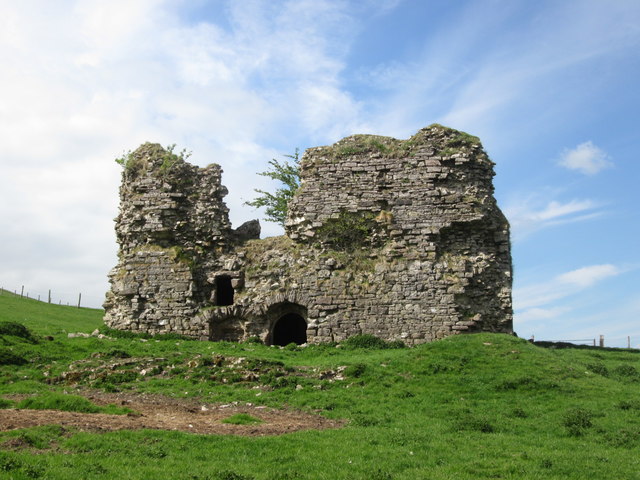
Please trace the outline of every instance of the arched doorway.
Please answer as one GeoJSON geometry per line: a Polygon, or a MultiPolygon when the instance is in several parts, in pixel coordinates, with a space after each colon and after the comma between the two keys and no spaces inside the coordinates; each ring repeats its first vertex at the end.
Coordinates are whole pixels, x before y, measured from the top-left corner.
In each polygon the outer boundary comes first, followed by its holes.
{"type": "Polygon", "coordinates": [[[284,346],[293,343],[300,345],[307,342],[307,336],[306,332],[307,328],[307,324],[302,316],[296,313],[287,313],[279,318],[274,325],[272,336],[272,345],[284,346]]]}

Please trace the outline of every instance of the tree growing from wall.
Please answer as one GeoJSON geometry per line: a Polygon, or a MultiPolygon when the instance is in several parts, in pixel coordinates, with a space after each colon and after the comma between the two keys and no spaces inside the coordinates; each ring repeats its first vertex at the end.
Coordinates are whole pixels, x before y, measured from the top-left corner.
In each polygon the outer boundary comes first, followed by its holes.
{"type": "Polygon", "coordinates": [[[258,189],[253,190],[259,194],[254,200],[245,202],[245,204],[256,208],[265,208],[266,220],[279,224],[283,226],[287,217],[288,205],[295,192],[299,187],[300,183],[299,164],[299,150],[296,148],[294,155],[283,155],[290,160],[280,161],[272,158],[269,162],[270,167],[265,171],[257,174],[268,177],[281,183],[281,186],[273,193],[258,189]]]}

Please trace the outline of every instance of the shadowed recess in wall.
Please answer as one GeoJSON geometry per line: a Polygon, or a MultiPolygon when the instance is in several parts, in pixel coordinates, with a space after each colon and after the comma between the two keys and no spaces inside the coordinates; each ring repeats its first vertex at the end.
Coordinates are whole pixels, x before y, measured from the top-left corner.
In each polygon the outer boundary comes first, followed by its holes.
{"type": "Polygon", "coordinates": [[[306,331],[307,327],[306,323],[300,315],[293,313],[289,313],[278,319],[275,324],[273,330],[273,339],[272,344],[275,345],[284,346],[293,343],[298,345],[305,344],[307,341],[306,331]]]}

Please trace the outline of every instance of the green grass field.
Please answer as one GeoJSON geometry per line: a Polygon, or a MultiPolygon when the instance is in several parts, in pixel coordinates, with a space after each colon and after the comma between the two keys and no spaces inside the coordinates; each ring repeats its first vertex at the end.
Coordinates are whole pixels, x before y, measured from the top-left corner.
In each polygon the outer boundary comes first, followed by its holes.
{"type": "Polygon", "coordinates": [[[63,403],[59,394],[78,394],[87,390],[160,393],[173,397],[194,397],[203,402],[252,402],[274,407],[294,408],[349,422],[343,428],[266,437],[242,437],[148,430],[90,433],[49,426],[0,432],[0,478],[199,479],[225,480],[294,479],[640,479],[640,351],[586,348],[543,348],[511,336],[495,334],[463,335],[413,348],[358,348],[328,345],[276,348],[253,343],[200,342],[171,337],[149,339],[131,335],[120,338],[67,338],[67,332],[90,332],[100,326],[102,311],[50,305],[1,292],[0,301],[0,351],[0,400],[0,407],[14,407],[12,394],[29,394],[63,403]],[[34,337],[3,327],[1,322],[18,322],[26,326],[34,337]],[[114,368],[113,359],[129,359],[114,368]]]}
{"type": "Polygon", "coordinates": [[[22,298],[4,290],[0,290],[0,321],[12,321],[21,323],[41,335],[55,335],[70,332],[90,332],[102,325],[103,310],[83,308],[75,308],[42,302],[32,299],[22,298]]]}

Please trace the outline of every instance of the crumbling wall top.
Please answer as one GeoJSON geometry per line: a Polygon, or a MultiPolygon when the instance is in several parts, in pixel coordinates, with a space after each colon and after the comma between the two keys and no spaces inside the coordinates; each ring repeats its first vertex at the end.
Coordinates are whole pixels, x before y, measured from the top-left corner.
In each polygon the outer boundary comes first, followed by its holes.
{"type": "Polygon", "coordinates": [[[228,210],[222,198],[229,192],[221,183],[222,170],[219,165],[212,164],[202,169],[185,161],[188,155],[184,152],[174,153],[171,147],[165,149],[160,144],[145,143],[133,152],[125,156],[122,161],[123,165],[122,183],[120,189],[121,210],[116,220],[116,232],[121,248],[128,249],[150,244],[166,247],[177,246],[190,250],[225,247],[229,240],[231,233],[228,210]]]}
{"type": "Polygon", "coordinates": [[[493,165],[477,137],[435,124],[422,129],[406,141],[375,135],[352,135],[330,146],[312,148],[306,151],[301,162],[301,187],[291,203],[286,224],[287,234],[296,241],[308,242],[321,241],[322,231],[339,218],[347,216],[374,216],[379,224],[386,223],[388,227],[376,231],[376,237],[425,237],[454,222],[469,222],[493,214],[497,207],[493,198],[493,165]]]}

